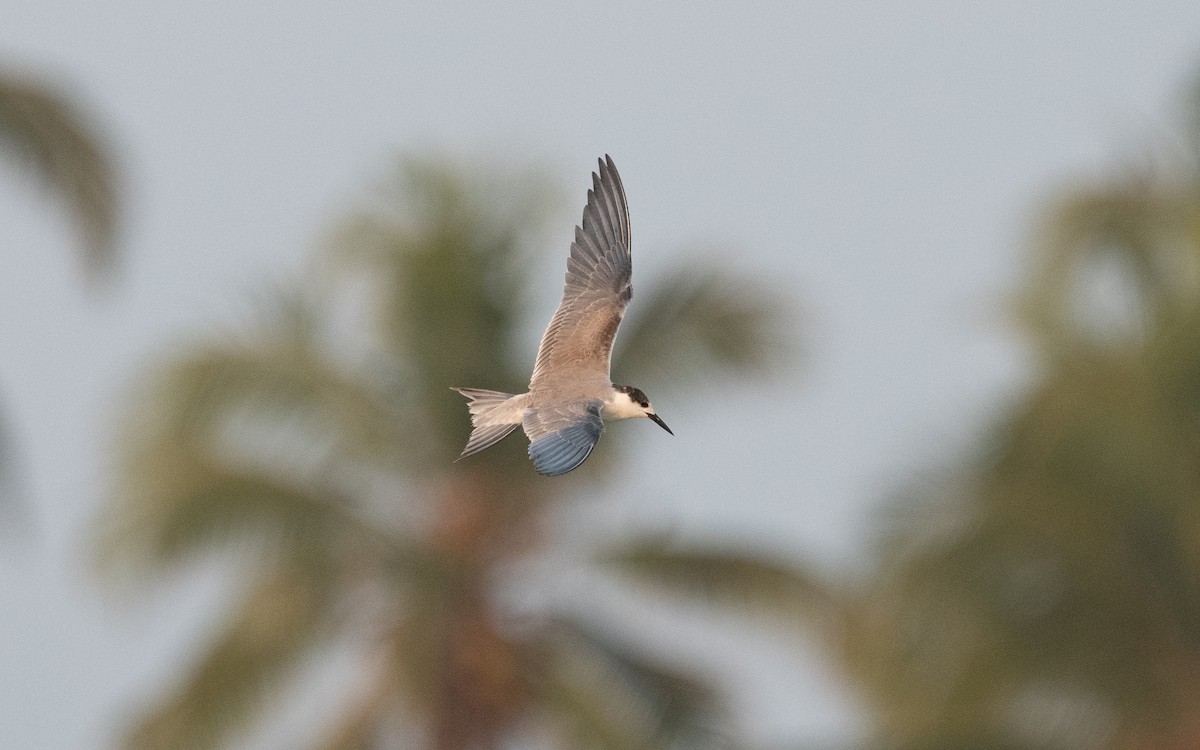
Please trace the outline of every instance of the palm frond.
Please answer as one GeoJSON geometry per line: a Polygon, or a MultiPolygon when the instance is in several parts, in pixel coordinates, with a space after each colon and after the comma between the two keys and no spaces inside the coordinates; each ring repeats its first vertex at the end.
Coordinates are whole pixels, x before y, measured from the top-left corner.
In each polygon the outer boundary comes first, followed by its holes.
{"type": "Polygon", "coordinates": [[[718,696],[706,682],[666,666],[623,643],[612,634],[574,618],[558,618],[550,626],[535,664],[534,680],[545,707],[551,712],[569,747],[593,750],[692,748],[730,748],[728,718],[723,714],[718,696]]]}
{"type": "Polygon", "coordinates": [[[1036,267],[1019,301],[1019,318],[1050,353],[1094,347],[1112,348],[1143,341],[1150,330],[1192,309],[1200,300],[1200,194],[1191,182],[1170,183],[1129,176],[1101,185],[1078,190],[1061,198],[1042,220],[1036,240],[1036,267]]]}
{"type": "Polygon", "coordinates": [[[334,267],[369,275],[369,295],[379,342],[409,369],[415,379],[412,385],[425,404],[438,409],[429,425],[448,424],[449,410],[458,406],[446,391],[450,385],[513,389],[527,380],[529,363],[513,357],[513,338],[523,317],[532,241],[543,231],[548,196],[543,179],[532,173],[479,174],[428,159],[403,159],[391,181],[375,193],[373,202],[343,225],[329,244],[334,267]]]}
{"type": "Polygon", "coordinates": [[[368,519],[375,509],[350,499],[365,496],[364,479],[372,470],[392,471],[412,460],[417,440],[404,434],[387,399],[362,382],[337,370],[311,340],[294,334],[258,343],[221,341],[200,346],[148,378],[141,391],[142,403],[127,425],[119,461],[121,481],[105,519],[100,553],[111,562],[141,559],[151,564],[181,560],[187,553],[211,545],[255,538],[268,547],[300,554],[309,547],[324,548],[329,542],[388,544],[368,519]]]}
{"type": "Polygon", "coordinates": [[[1069,750],[1074,745],[1056,745],[1039,742],[1021,741],[998,731],[980,731],[974,732],[950,733],[907,743],[879,744],[870,750],[1069,750]]]}
{"type": "Polygon", "coordinates": [[[4,411],[0,408],[0,537],[30,522],[29,511],[24,502],[22,468],[16,440],[4,411]]]}
{"type": "Polygon", "coordinates": [[[230,467],[165,445],[139,458],[140,468],[128,468],[130,480],[118,491],[102,522],[97,551],[102,570],[153,570],[191,560],[191,556],[207,550],[250,544],[263,552],[301,559],[334,551],[352,554],[354,549],[388,549],[396,543],[356,514],[334,487],[311,486],[257,472],[230,467]]]}
{"type": "Polygon", "coordinates": [[[243,731],[260,709],[284,695],[286,676],[319,641],[328,624],[330,581],[320,569],[279,567],[264,574],[243,601],[239,612],[184,678],[170,690],[132,727],[121,746],[127,750],[174,750],[181,748],[208,750],[225,747],[243,731]]]}
{"type": "Polygon", "coordinates": [[[94,123],[68,99],[39,82],[23,77],[6,74],[0,76],[0,145],[18,157],[34,175],[40,178],[64,199],[80,236],[85,269],[94,277],[111,270],[116,260],[119,195],[117,171],[108,145],[94,123]]]}
{"type": "MultiPolygon", "coordinates": [[[[185,355],[176,357],[144,379],[140,387],[143,409],[134,413],[133,431],[156,433],[155,439],[212,445],[237,437],[230,432],[285,427],[292,443],[286,448],[300,451],[313,468],[323,468],[320,456],[334,454],[344,461],[384,470],[411,466],[421,458],[421,437],[402,423],[407,401],[382,377],[373,380],[369,371],[348,368],[322,339],[317,304],[297,295],[277,297],[261,330],[245,335],[232,334],[193,345],[185,355]]],[[[273,441],[259,435],[259,448],[266,449],[273,441]]],[[[274,436],[283,441],[288,435],[274,436]]]]}
{"type": "Polygon", "coordinates": [[[618,337],[613,370],[626,380],[648,382],[656,378],[666,385],[679,388],[690,382],[711,382],[714,376],[770,373],[789,361],[797,350],[793,316],[775,292],[733,271],[701,264],[649,284],[635,283],[635,301],[618,337]]]}
{"type": "Polygon", "coordinates": [[[632,542],[602,554],[600,561],[634,580],[683,597],[697,599],[721,608],[780,619],[791,624],[820,622],[839,617],[840,593],[823,577],[796,564],[786,564],[756,556],[752,553],[681,547],[660,539],[651,538],[632,542]]]}
{"type": "Polygon", "coordinates": [[[394,665],[386,659],[383,664],[364,669],[361,676],[362,685],[350,707],[337,717],[335,724],[318,743],[312,746],[318,750],[376,750],[381,746],[380,737],[386,734],[391,712],[395,710],[395,678],[391,671],[394,665]]]}

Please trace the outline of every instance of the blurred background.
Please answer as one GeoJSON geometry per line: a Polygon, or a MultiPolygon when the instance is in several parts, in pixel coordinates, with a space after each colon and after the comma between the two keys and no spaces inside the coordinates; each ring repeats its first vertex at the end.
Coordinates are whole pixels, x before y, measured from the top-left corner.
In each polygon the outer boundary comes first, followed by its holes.
{"type": "Polygon", "coordinates": [[[59,2],[3,6],[0,43],[0,338],[0,746],[19,748],[1195,748],[1200,739],[1200,7],[1190,3],[829,3],[567,7],[539,2],[309,6],[59,2]],[[619,336],[613,378],[644,388],[677,437],[641,423],[614,425],[582,469],[555,480],[535,476],[517,436],[469,461],[452,463],[470,431],[465,405],[449,385],[521,390],[561,288],[565,259],[597,158],[608,152],[619,166],[631,205],[636,296],[619,336]]]}

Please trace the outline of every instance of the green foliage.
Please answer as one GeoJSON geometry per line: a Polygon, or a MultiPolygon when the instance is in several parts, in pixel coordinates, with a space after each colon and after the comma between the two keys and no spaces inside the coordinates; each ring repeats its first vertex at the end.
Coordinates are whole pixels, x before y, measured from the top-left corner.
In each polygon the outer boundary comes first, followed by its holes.
{"type": "Polygon", "coordinates": [[[167,747],[180,748],[221,747],[234,737],[263,709],[270,706],[271,688],[317,644],[327,628],[332,591],[325,570],[312,566],[306,569],[279,568],[260,573],[258,584],[249,591],[236,615],[204,653],[195,669],[177,686],[163,698],[125,741],[124,747],[148,750],[167,747]]]}
{"type": "Polygon", "coordinates": [[[836,593],[830,589],[827,580],[795,564],[769,560],[753,549],[737,551],[706,548],[684,547],[652,538],[632,541],[612,550],[600,559],[616,570],[658,588],[688,596],[736,611],[778,618],[791,625],[810,617],[818,618],[836,615],[836,593]]]}
{"type": "Polygon", "coordinates": [[[17,156],[35,176],[39,177],[65,200],[82,242],[85,269],[94,277],[111,269],[115,262],[119,193],[117,174],[109,147],[93,123],[72,101],[37,81],[9,73],[0,73],[0,147],[17,156]]]}
{"type": "Polygon", "coordinates": [[[1182,316],[1190,316],[1200,298],[1200,259],[1193,250],[1200,235],[1200,205],[1196,204],[1195,185],[1168,177],[1157,180],[1139,175],[1069,192],[1049,211],[1037,240],[1037,269],[1022,297],[1023,321],[1030,327],[1034,340],[1047,353],[1107,343],[1118,349],[1182,316]]]}
{"type": "Polygon", "coordinates": [[[1200,400],[1200,174],[1165,173],[1116,178],[1070,191],[1049,209],[1039,234],[1034,272],[1021,296],[1020,319],[1042,357],[1040,379],[993,429],[983,451],[953,471],[954,480],[899,501],[856,627],[847,633],[845,655],[879,711],[883,734],[917,744],[971,735],[1042,747],[1193,747],[1200,735],[1196,717],[1200,703],[1200,505],[1200,400]]]}
{"type": "MultiPolygon", "coordinates": [[[[38,81],[0,70],[0,150],[15,156],[26,170],[40,178],[66,202],[82,241],[82,257],[89,278],[96,279],[115,265],[119,194],[116,170],[108,145],[91,122],[72,101],[38,81]]],[[[6,522],[23,520],[24,513],[16,502],[18,493],[13,440],[8,426],[0,413],[0,514],[6,522]]]]}
{"type": "Polygon", "coordinates": [[[669,378],[674,388],[703,382],[714,364],[719,377],[729,372],[744,372],[751,375],[774,371],[791,359],[795,352],[795,343],[778,324],[785,303],[776,295],[726,269],[700,265],[687,274],[675,274],[648,284],[637,283],[635,290],[636,305],[631,305],[629,319],[622,324],[614,356],[614,373],[620,372],[623,380],[631,383],[660,381],[669,378]]]}
{"type": "Polygon", "coordinates": [[[665,667],[649,655],[640,653],[595,626],[575,619],[561,618],[550,626],[536,662],[535,683],[541,702],[566,729],[562,747],[581,750],[606,750],[674,748],[730,748],[731,740],[721,731],[725,711],[716,693],[700,679],[665,667]]]}

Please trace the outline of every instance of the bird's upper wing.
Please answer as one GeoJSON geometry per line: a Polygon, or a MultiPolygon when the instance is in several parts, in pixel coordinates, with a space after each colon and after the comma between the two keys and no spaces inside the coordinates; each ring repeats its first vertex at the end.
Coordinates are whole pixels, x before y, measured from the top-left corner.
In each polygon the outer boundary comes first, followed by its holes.
{"type": "Polygon", "coordinates": [[[529,454],[537,471],[545,475],[554,476],[564,474],[578,467],[588,456],[599,439],[603,428],[600,412],[603,404],[599,401],[565,403],[527,410],[522,426],[530,440],[529,454]]]}
{"type": "Polygon", "coordinates": [[[608,376],[613,340],[631,296],[631,274],[630,233],[627,200],[613,160],[607,156],[599,164],[599,174],[593,173],[593,188],[589,191],[581,227],[576,226],[575,239],[571,246],[563,298],[542,338],[531,382],[531,388],[550,373],[581,369],[608,376]]]}

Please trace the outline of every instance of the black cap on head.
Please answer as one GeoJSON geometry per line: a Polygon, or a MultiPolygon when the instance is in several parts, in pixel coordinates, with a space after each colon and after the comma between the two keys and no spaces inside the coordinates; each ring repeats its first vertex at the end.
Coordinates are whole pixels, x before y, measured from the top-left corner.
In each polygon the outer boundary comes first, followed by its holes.
{"type": "Polygon", "coordinates": [[[618,391],[627,394],[633,402],[640,404],[644,408],[649,405],[649,400],[645,393],[639,389],[631,386],[613,386],[618,391]]]}

